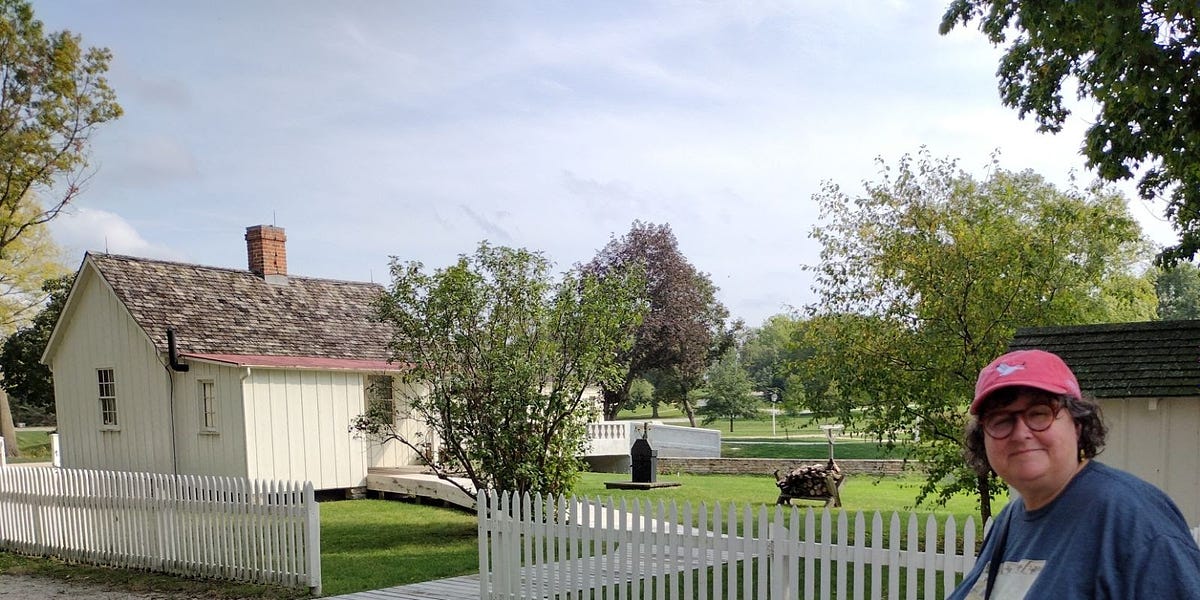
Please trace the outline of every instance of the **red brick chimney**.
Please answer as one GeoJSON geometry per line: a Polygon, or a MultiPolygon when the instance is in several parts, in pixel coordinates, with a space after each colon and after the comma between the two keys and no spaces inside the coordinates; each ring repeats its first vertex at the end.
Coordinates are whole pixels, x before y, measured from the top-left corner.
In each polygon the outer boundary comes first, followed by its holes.
{"type": "Polygon", "coordinates": [[[245,238],[247,245],[249,269],[253,273],[262,277],[269,282],[278,283],[286,282],[287,271],[286,252],[286,236],[283,228],[265,225],[247,227],[245,238]]]}

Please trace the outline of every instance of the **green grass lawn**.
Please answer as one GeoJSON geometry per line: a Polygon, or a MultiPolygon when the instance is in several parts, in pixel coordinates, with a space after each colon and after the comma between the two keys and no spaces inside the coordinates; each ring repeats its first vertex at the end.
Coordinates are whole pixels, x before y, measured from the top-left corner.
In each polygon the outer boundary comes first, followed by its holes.
{"type": "Polygon", "coordinates": [[[17,458],[10,458],[9,461],[14,463],[47,462],[51,460],[51,445],[48,431],[34,430],[17,430],[17,441],[21,456],[17,458]]]}
{"type": "Polygon", "coordinates": [[[322,574],[325,595],[337,595],[357,591],[377,589],[478,572],[477,520],[474,515],[458,510],[404,502],[380,500],[356,500],[325,503],[321,504],[322,574]]]}
{"type": "Polygon", "coordinates": [[[657,417],[652,416],[652,409],[649,407],[641,407],[631,410],[623,410],[618,413],[617,420],[638,420],[661,419],[670,419],[687,418],[677,406],[661,406],[657,417]]]}
{"type": "MultiPolygon", "coordinates": [[[[715,475],[659,474],[659,481],[679,481],[682,486],[640,491],[606,489],[603,483],[607,481],[628,481],[628,475],[607,473],[584,473],[580,482],[575,489],[578,496],[635,500],[644,500],[699,504],[699,502],[746,505],[773,504],[779,492],[771,473],[759,475],[715,475]]],[[[842,510],[890,513],[894,511],[937,514],[941,520],[952,513],[960,524],[970,514],[978,521],[978,508],[974,498],[965,495],[955,496],[943,507],[927,505],[917,506],[913,503],[923,479],[916,475],[893,476],[849,475],[840,491],[843,503],[842,510]]],[[[820,510],[824,505],[819,502],[793,501],[797,506],[811,506],[820,510]]],[[[1004,503],[993,503],[993,513],[998,512],[1004,503]]]]}
{"type": "MultiPolygon", "coordinates": [[[[769,413],[761,413],[761,417],[754,419],[735,419],[731,432],[728,419],[713,421],[702,426],[707,428],[720,430],[723,439],[756,438],[766,438],[782,441],[805,440],[826,440],[824,431],[820,429],[820,425],[833,422],[829,420],[806,417],[791,417],[777,416],[773,427],[769,413]]],[[[842,431],[838,434],[840,439],[853,439],[852,432],[842,431]]]]}
{"type": "Polygon", "coordinates": [[[17,432],[18,444],[22,455],[19,461],[32,462],[44,462],[51,460],[51,445],[49,436],[50,432],[37,430],[22,430],[17,432]]]}

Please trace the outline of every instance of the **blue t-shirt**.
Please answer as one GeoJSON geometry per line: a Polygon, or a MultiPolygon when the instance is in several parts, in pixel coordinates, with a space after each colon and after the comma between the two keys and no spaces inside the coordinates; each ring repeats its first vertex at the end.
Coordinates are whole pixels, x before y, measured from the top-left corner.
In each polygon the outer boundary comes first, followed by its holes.
{"type": "Polygon", "coordinates": [[[983,598],[990,562],[1001,537],[1005,537],[1003,555],[990,600],[1029,598],[1200,599],[1200,551],[1176,505],[1159,489],[1127,473],[1090,460],[1051,504],[1028,512],[1020,500],[1011,501],[995,520],[975,565],[949,598],[954,599],[983,598]],[[1007,526],[1007,537],[1001,534],[1007,526]]]}

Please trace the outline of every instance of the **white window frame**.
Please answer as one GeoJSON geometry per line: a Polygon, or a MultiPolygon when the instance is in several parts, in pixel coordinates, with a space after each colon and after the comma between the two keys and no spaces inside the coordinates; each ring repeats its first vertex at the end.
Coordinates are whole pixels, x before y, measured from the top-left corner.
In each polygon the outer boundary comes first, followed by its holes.
{"type": "Polygon", "coordinates": [[[218,414],[215,381],[210,379],[197,380],[198,392],[199,424],[201,434],[219,434],[218,423],[218,414]]]}
{"type": "Polygon", "coordinates": [[[120,429],[115,377],[115,369],[110,367],[96,368],[96,379],[98,386],[99,416],[102,430],[116,431],[120,429]]]}

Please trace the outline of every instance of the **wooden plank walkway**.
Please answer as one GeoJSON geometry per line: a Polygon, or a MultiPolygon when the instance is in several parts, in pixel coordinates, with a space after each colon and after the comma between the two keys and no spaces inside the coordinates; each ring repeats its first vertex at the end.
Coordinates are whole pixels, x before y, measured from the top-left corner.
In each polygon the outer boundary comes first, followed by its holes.
{"type": "MultiPolygon", "coordinates": [[[[368,490],[395,493],[407,496],[438,500],[470,510],[475,510],[475,497],[466,493],[451,483],[440,479],[433,474],[421,472],[412,472],[400,469],[373,468],[368,470],[367,483],[368,490]]],[[[459,483],[473,490],[470,480],[462,478],[453,478],[459,483]]]]}
{"type": "Polygon", "coordinates": [[[480,583],[479,574],[441,579],[425,582],[376,590],[359,592],[331,597],[325,600],[458,600],[479,598],[480,583]]]}
{"type": "MultiPolygon", "coordinates": [[[[529,591],[533,584],[526,584],[526,578],[533,569],[545,574],[562,573],[563,585],[576,580],[582,589],[594,589],[610,585],[620,585],[660,575],[669,576],[702,568],[713,567],[727,563],[728,555],[722,552],[718,557],[710,550],[701,553],[693,551],[691,561],[685,561],[681,552],[676,552],[670,557],[661,557],[653,564],[647,563],[645,555],[637,565],[618,550],[614,555],[612,562],[616,568],[609,574],[601,570],[610,561],[593,559],[565,561],[523,568],[520,589],[529,591]]],[[[454,600],[479,598],[480,580],[479,573],[377,590],[358,592],[329,598],[326,600],[454,600]]],[[[548,583],[542,583],[543,593],[532,597],[547,598],[553,595],[545,587],[548,583]]]]}

